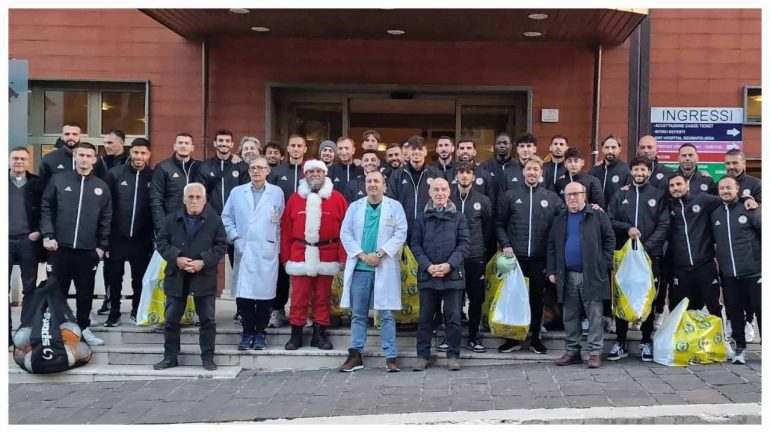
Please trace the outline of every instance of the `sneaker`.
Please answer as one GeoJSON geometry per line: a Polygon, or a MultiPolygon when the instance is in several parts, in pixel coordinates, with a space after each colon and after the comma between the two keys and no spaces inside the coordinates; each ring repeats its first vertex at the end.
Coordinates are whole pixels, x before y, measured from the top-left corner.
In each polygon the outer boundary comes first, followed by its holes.
{"type": "Polygon", "coordinates": [[[241,341],[237,347],[237,350],[242,351],[249,350],[252,346],[254,337],[250,335],[243,335],[241,341]]]}
{"type": "Polygon", "coordinates": [[[400,372],[400,369],[398,365],[398,358],[387,358],[386,361],[386,372],[400,372]]]}
{"type": "Polygon", "coordinates": [[[417,358],[414,363],[412,369],[414,371],[422,371],[428,368],[428,360],[423,358],[417,358]]]}
{"type": "Polygon", "coordinates": [[[251,349],[256,350],[265,350],[266,348],[266,334],[262,333],[261,333],[254,336],[252,346],[251,344],[251,349]]]}
{"type": "Polygon", "coordinates": [[[109,301],[110,300],[105,297],[101,306],[97,311],[97,315],[105,315],[109,314],[110,310],[110,306],[109,301]]]}
{"type": "Polygon", "coordinates": [[[442,352],[446,352],[448,349],[448,343],[447,345],[446,340],[445,337],[437,347],[437,351],[442,352]]]}
{"type": "Polygon", "coordinates": [[[271,311],[269,320],[268,325],[269,328],[279,328],[283,325],[283,321],[281,317],[281,311],[276,309],[275,309],[271,311]]]}
{"type": "Polygon", "coordinates": [[[116,318],[110,317],[104,322],[103,326],[108,327],[117,327],[120,323],[120,317],[116,318]]]}
{"type": "Polygon", "coordinates": [[[242,323],[242,321],[241,316],[239,312],[236,312],[234,316],[233,315],[233,320],[236,324],[241,325],[242,323]]]}
{"type": "Polygon", "coordinates": [[[100,346],[105,344],[101,338],[96,337],[90,329],[91,328],[85,328],[82,332],[82,336],[85,341],[91,346],[100,346]]]}
{"type": "Polygon", "coordinates": [[[653,356],[652,343],[641,343],[640,345],[641,359],[642,361],[647,362],[652,362],[653,360],[653,356]]]}
{"type": "Polygon", "coordinates": [[[447,362],[447,366],[450,371],[457,371],[461,370],[461,366],[460,362],[458,358],[448,358],[447,362]]]}
{"type": "Polygon", "coordinates": [[[521,346],[520,342],[516,340],[506,339],[506,341],[501,345],[497,349],[499,353],[509,353],[521,350],[521,346]]]}
{"type": "Polygon", "coordinates": [[[132,312],[131,314],[130,312],[129,319],[131,323],[136,324],[137,320],[137,314],[136,312],[132,312]]]}
{"type": "Polygon", "coordinates": [[[589,329],[589,322],[587,318],[586,318],[581,321],[581,326],[582,334],[584,335],[588,335],[589,329]]]}
{"type": "Polygon", "coordinates": [[[539,338],[537,339],[533,339],[530,341],[529,350],[534,353],[539,354],[545,354],[547,353],[547,349],[543,344],[539,338]]]}
{"type": "Polygon", "coordinates": [[[738,348],[732,360],[732,363],[736,365],[744,365],[746,364],[747,352],[745,348],[738,348]]]}
{"type": "Polygon", "coordinates": [[[339,371],[344,372],[351,372],[360,369],[364,368],[362,357],[362,354],[353,348],[348,349],[349,354],[345,362],[339,367],[339,371]]]}
{"type": "Polygon", "coordinates": [[[467,349],[477,353],[482,353],[486,352],[486,348],[481,344],[479,339],[469,339],[466,345],[467,349]]]}
{"type": "Polygon", "coordinates": [[[659,313],[655,313],[654,325],[654,329],[656,330],[660,328],[662,326],[663,320],[663,315],[659,313]]]}
{"type": "Polygon", "coordinates": [[[745,327],[745,340],[747,343],[752,342],[755,338],[755,332],[752,323],[748,322],[746,322],[745,327]]]}
{"type": "Polygon", "coordinates": [[[628,356],[628,352],[625,346],[626,345],[619,342],[615,342],[610,352],[605,359],[612,361],[616,361],[620,359],[628,356]]]}

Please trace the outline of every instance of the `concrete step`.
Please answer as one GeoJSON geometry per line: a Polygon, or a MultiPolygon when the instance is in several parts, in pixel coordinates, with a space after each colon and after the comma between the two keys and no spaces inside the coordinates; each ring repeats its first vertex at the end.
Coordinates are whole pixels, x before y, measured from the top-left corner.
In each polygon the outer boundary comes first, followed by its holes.
{"type": "Polygon", "coordinates": [[[94,359],[87,365],[61,373],[47,374],[31,374],[17,366],[10,356],[9,358],[9,383],[39,383],[72,382],[115,381],[144,380],[173,379],[226,379],[236,377],[243,369],[239,366],[220,366],[216,371],[209,371],[202,368],[200,363],[196,366],[182,366],[175,368],[157,371],[153,369],[152,365],[108,365],[104,362],[99,362],[94,359]]]}

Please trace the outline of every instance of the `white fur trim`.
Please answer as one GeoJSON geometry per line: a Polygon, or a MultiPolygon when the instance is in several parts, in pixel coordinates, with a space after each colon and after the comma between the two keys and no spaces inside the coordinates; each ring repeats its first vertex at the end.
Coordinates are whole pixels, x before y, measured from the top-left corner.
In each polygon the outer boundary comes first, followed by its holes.
{"type": "MultiPolygon", "coordinates": [[[[333,190],[333,184],[330,178],[326,177],[323,184],[321,188],[318,192],[318,195],[323,199],[330,198],[333,190]]],[[[305,179],[301,179],[299,185],[297,192],[302,198],[306,198],[311,192],[309,187],[305,179]]]]}
{"type": "Polygon", "coordinates": [[[317,272],[312,275],[308,272],[308,266],[306,262],[298,262],[288,261],[285,266],[286,272],[288,275],[301,276],[315,276],[320,275],[333,276],[340,272],[340,263],[336,262],[321,262],[316,265],[317,272]]]}
{"type": "Polygon", "coordinates": [[[324,172],[328,172],[328,168],[324,162],[319,160],[312,159],[307,161],[306,161],[303,166],[303,173],[307,172],[309,170],[320,169],[324,171],[324,172]]]}

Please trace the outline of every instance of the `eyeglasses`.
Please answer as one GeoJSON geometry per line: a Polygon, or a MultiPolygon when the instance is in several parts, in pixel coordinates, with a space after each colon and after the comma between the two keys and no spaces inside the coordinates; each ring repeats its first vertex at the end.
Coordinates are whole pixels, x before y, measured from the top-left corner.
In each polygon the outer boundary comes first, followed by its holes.
{"type": "Polygon", "coordinates": [[[565,196],[568,197],[575,198],[581,195],[586,193],[583,191],[580,192],[569,193],[565,193],[565,196]]]}

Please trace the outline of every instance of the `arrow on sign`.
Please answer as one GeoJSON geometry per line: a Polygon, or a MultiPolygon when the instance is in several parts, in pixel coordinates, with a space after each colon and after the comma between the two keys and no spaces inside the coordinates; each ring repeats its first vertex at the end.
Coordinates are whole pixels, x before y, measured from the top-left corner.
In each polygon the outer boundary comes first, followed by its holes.
{"type": "Polygon", "coordinates": [[[734,136],[740,135],[740,131],[738,129],[734,128],[733,129],[727,130],[726,133],[731,136],[736,137],[734,136]]]}

